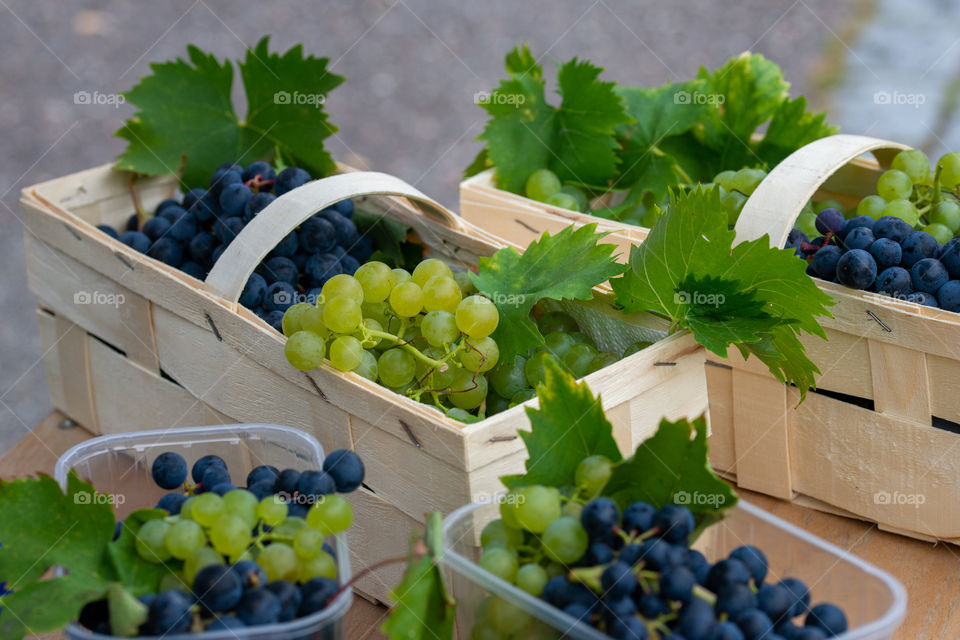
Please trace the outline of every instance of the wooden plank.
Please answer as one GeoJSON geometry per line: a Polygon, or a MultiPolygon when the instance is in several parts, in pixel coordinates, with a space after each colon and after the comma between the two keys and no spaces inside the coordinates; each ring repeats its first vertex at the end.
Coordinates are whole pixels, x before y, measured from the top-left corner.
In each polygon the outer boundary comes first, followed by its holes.
{"type": "Polygon", "coordinates": [[[784,385],[769,375],[760,375],[738,370],[732,370],[732,385],[734,402],[733,419],[737,481],[741,486],[762,491],[771,495],[787,499],[792,498],[794,492],[788,437],[788,418],[787,395],[784,385]]]}
{"type": "Polygon", "coordinates": [[[718,363],[711,357],[705,364],[705,371],[709,400],[709,417],[710,427],[709,454],[711,465],[719,472],[736,474],[736,466],[735,433],[733,427],[733,377],[732,368],[722,363],[718,363]]]}
{"type": "Polygon", "coordinates": [[[878,342],[870,340],[869,347],[873,379],[875,410],[883,414],[927,424],[931,417],[930,386],[928,378],[925,353],[895,344],[878,342]]]}

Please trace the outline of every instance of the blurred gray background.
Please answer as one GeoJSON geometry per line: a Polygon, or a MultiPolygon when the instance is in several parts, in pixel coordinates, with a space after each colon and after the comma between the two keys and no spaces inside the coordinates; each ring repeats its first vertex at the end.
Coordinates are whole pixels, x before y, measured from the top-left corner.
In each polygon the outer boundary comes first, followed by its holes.
{"type": "Polygon", "coordinates": [[[474,92],[491,89],[502,75],[503,55],[517,43],[528,40],[534,53],[562,61],[578,55],[606,68],[605,78],[627,84],[652,85],[691,78],[701,64],[713,68],[744,49],[762,53],[782,66],[795,94],[804,94],[847,132],[891,137],[935,153],[960,148],[960,135],[951,122],[959,95],[960,38],[955,28],[960,7],[946,0],[857,0],[841,3],[825,0],[747,0],[739,2],[608,0],[555,0],[462,2],[417,0],[285,1],[169,0],[162,2],[0,0],[0,274],[0,452],[5,451],[51,411],[34,317],[36,301],[26,288],[18,194],[24,186],[111,161],[124,145],[111,135],[132,112],[131,106],[74,105],[75,91],[114,93],[131,88],[152,62],[183,55],[188,42],[234,60],[263,35],[271,34],[274,51],[302,42],[309,53],[330,58],[332,70],[348,78],[326,101],[332,120],[341,130],[329,145],[335,157],[360,167],[395,173],[449,206],[456,207],[458,178],[480,147],[473,139],[482,131],[484,112],[473,103],[474,92]]]}

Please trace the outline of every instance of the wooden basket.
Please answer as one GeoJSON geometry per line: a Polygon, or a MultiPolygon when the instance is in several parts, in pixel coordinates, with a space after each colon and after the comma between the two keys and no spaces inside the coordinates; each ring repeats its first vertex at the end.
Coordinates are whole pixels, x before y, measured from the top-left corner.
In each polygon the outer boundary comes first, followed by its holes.
{"type": "MultiPolygon", "coordinates": [[[[460,207],[463,218],[486,231],[515,245],[526,247],[546,230],[555,233],[571,225],[578,228],[588,224],[597,224],[598,231],[605,231],[609,233],[604,242],[617,245],[620,260],[626,262],[629,257],[630,247],[643,241],[649,233],[649,229],[573,211],[541,202],[498,188],[495,181],[495,168],[490,168],[460,183],[460,207]]],[[[609,206],[610,193],[592,201],[599,206],[609,206]]]]}
{"type": "MultiPolygon", "coordinates": [[[[361,377],[324,366],[306,374],[288,365],[283,354],[284,338],[236,301],[249,274],[276,243],[313,213],[345,198],[355,198],[359,206],[412,226],[434,255],[457,265],[475,266],[479,257],[492,254],[502,245],[397,178],[377,173],[346,173],[310,183],[276,199],[237,236],[203,283],[135,251],[93,228],[99,223],[121,225],[131,210],[126,176],[103,166],[30,187],[22,192],[29,285],[39,298],[38,318],[53,405],[97,434],[171,426],[256,422],[287,424],[313,433],[327,450],[351,447],[363,457],[367,470],[365,487],[351,496],[356,514],[350,545],[358,571],[380,559],[406,553],[409,533],[431,509],[446,513],[498,491],[500,474],[522,471],[526,452],[516,430],[530,428],[522,406],[469,426],[449,419],[436,410],[392,392],[361,377]],[[117,304],[84,304],[86,299],[117,304]]],[[[650,435],[661,417],[697,416],[707,405],[703,351],[688,334],[676,334],[585,378],[595,392],[600,394],[621,446],[629,449],[650,435]]],[[[622,348],[643,336],[662,336],[652,317],[619,315],[600,291],[593,302],[567,306],[604,349],[622,348]]],[[[371,575],[359,584],[360,592],[382,601],[400,577],[400,568],[371,575]]],[[[174,194],[177,183],[171,178],[145,179],[139,189],[146,207],[174,194]]]]}
{"type": "MultiPolygon", "coordinates": [[[[735,478],[740,486],[819,508],[875,522],[882,528],[914,537],[960,542],[960,482],[960,437],[956,430],[960,417],[960,315],[818,280],[818,285],[835,299],[833,318],[822,321],[829,341],[809,336],[804,339],[808,354],[822,372],[813,391],[800,406],[798,389],[779,384],[757,360],[743,361],[734,349],[725,363],[708,361],[707,373],[711,412],[711,459],[715,469],[735,478]]],[[[810,197],[839,199],[851,205],[875,191],[877,178],[904,145],[860,136],[838,135],[813,142],[791,155],[770,173],[747,202],[737,224],[737,242],[770,235],[771,243],[782,247],[797,215],[810,197]],[[872,152],[874,161],[860,157],[872,152]]]]}

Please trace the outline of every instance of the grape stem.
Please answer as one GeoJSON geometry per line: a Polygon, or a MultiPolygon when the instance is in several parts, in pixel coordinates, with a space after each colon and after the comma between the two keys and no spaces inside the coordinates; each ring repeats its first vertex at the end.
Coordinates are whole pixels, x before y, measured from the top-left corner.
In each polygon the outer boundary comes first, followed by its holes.
{"type": "MultiPolygon", "coordinates": [[[[330,601],[333,601],[346,590],[351,587],[357,582],[364,577],[387,566],[405,562],[409,559],[407,555],[390,557],[377,562],[365,568],[352,576],[350,580],[340,586],[338,590],[331,596],[330,601]]],[[[419,559],[428,554],[424,545],[423,553],[414,544],[414,559],[419,559]]]]}
{"type": "Polygon", "coordinates": [[[447,370],[448,366],[445,362],[439,361],[429,357],[424,354],[408,342],[403,341],[402,338],[386,332],[364,328],[363,333],[372,337],[387,341],[399,348],[403,349],[425,364],[442,372],[447,370]]]}
{"type": "Polygon", "coordinates": [[[128,187],[140,225],[142,226],[147,219],[147,214],[143,206],[138,192],[136,188],[137,173],[131,173],[128,182],[128,187]]]}

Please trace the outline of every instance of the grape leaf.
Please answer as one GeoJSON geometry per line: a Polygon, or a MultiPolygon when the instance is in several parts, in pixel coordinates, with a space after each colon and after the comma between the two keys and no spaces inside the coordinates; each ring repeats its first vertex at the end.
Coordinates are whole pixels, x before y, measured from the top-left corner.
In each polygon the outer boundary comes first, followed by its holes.
{"type": "Polygon", "coordinates": [[[296,163],[315,176],[324,176],[336,166],[322,142],[336,131],[323,109],[323,102],[331,90],[343,82],[343,78],[327,70],[328,59],[304,56],[300,44],[284,54],[268,52],[268,38],[263,38],[238,66],[242,78],[248,106],[246,121],[239,120],[231,99],[234,70],[229,60],[220,61],[192,45],[187,48],[189,61],[180,59],[151,65],[152,73],[123,95],[138,111],[114,134],[128,141],[127,149],[117,158],[116,168],[149,175],[175,174],[185,158],[182,179],[186,188],[205,187],[216,167],[227,160],[244,163],[277,154],[287,163],[296,163]]]}
{"type": "Polygon", "coordinates": [[[716,520],[722,512],[736,505],[737,497],[732,487],[717,476],[712,469],[708,459],[706,420],[701,416],[692,422],[685,419],[673,422],[663,418],[656,433],[638,446],[633,456],[616,466],[611,477],[603,491],[604,495],[611,497],[623,508],[634,502],[643,501],[659,508],[671,502],[687,506],[699,521],[705,519],[716,520]]]}
{"type": "Polygon", "coordinates": [[[0,575],[14,592],[0,596],[0,639],[19,638],[28,633],[40,633],[58,629],[75,617],[85,603],[103,597],[115,575],[105,550],[114,532],[114,515],[109,502],[99,498],[93,486],[70,473],[65,494],[53,478],[45,476],[0,483],[0,543],[0,575]],[[45,574],[54,567],[66,567],[70,571],[66,575],[44,579],[45,574]]]}
{"type": "Polygon", "coordinates": [[[388,618],[380,628],[391,640],[451,640],[453,636],[455,603],[447,591],[439,563],[442,546],[442,515],[434,512],[428,515],[423,541],[414,541],[403,581],[390,592],[394,603],[388,618]]]}
{"type": "Polygon", "coordinates": [[[401,248],[408,234],[410,227],[380,214],[359,210],[354,211],[353,220],[361,236],[370,235],[378,252],[382,252],[389,258],[388,262],[398,266],[403,265],[405,261],[401,248]]]}
{"type": "Polygon", "coordinates": [[[604,236],[595,232],[596,225],[590,224],[575,230],[571,225],[555,235],[546,232],[521,254],[511,247],[503,248],[490,257],[480,258],[478,272],[470,275],[478,290],[494,302],[500,314],[500,322],[493,336],[500,350],[500,360],[510,362],[517,355],[526,355],[530,348],[543,344],[543,337],[530,316],[530,309],[540,300],[546,298],[558,300],[592,299],[592,288],[621,273],[624,267],[617,263],[613,253],[615,245],[597,243],[604,236]]]}
{"type": "Polygon", "coordinates": [[[573,485],[576,468],[585,457],[600,453],[615,463],[621,459],[619,448],[613,437],[613,427],[605,416],[599,396],[595,398],[586,384],[579,384],[552,359],[546,358],[545,363],[545,382],[537,388],[540,409],[526,408],[531,425],[531,431],[519,431],[529,454],[526,464],[526,473],[521,475],[502,476],[501,480],[507,488],[514,488],[536,484],[560,487],[573,485]]]}
{"type": "Polygon", "coordinates": [[[802,96],[792,100],[783,100],[775,112],[764,136],[756,150],[757,154],[767,166],[772,167],[778,164],[794,151],[813,141],[836,133],[839,128],[829,125],[825,120],[825,114],[816,114],[806,111],[806,100],[802,96]]]}

